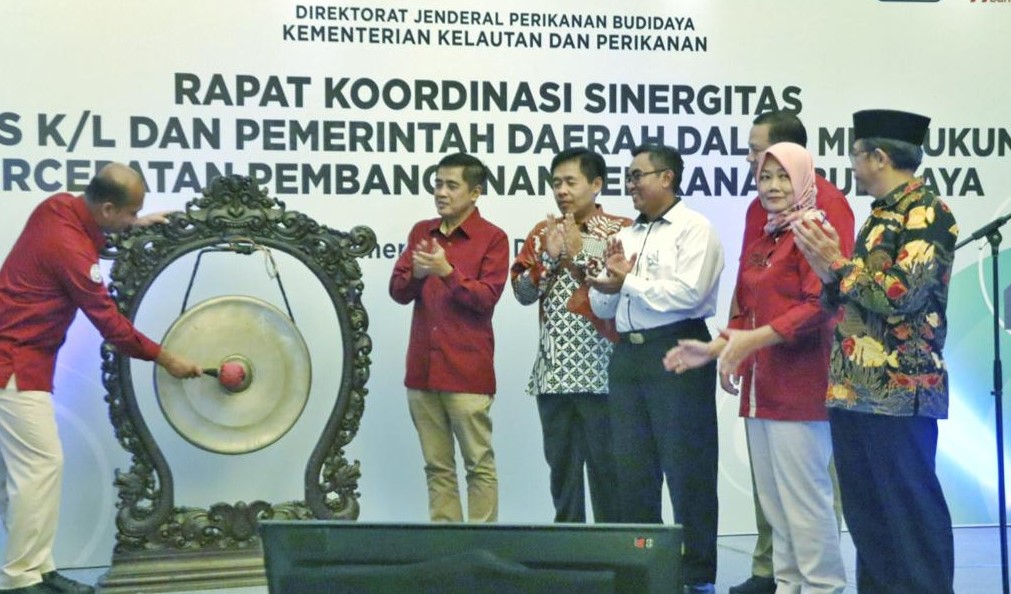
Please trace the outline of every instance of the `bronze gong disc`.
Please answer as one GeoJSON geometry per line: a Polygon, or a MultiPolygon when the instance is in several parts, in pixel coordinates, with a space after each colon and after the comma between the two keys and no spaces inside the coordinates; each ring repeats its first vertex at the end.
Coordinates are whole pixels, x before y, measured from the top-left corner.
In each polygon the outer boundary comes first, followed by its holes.
{"type": "Polygon", "coordinates": [[[221,379],[209,375],[187,380],[175,379],[159,366],[155,367],[154,383],[158,402],[167,420],[179,435],[194,445],[208,451],[225,454],[243,454],[261,449],[280,439],[297,421],[307,402],[311,381],[311,363],[308,349],[302,336],[292,321],[280,310],[267,302],[248,296],[221,296],[204,301],[185,311],[169,328],[162,342],[164,348],[187,357],[204,367],[217,369],[223,364],[242,363],[245,371],[244,382],[224,385],[221,379]]]}

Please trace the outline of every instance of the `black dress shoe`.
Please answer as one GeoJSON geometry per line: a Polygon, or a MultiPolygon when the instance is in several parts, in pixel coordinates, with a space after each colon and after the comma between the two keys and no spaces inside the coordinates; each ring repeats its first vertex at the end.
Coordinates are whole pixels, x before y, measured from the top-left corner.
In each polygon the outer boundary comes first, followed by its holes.
{"type": "Polygon", "coordinates": [[[776,590],[776,583],[774,578],[753,575],[747,580],[729,589],[729,594],[774,594],[776,590]]]}
{"type": "Polygon", "coordinates": [[[66,594],[94,594],[95,590],[92,586],[86,585],[66,577],[54,570],[46,573],[42,574],[43,584],[48,587],[50,592],[54,592],[66,594]]]}
{"type": "Polygon", "coordinates": [[[50,588],[43,583],[39,583],[29,586],[20,588],[0,590],[0,594],[53,594],[55,591],[50,588]]]}

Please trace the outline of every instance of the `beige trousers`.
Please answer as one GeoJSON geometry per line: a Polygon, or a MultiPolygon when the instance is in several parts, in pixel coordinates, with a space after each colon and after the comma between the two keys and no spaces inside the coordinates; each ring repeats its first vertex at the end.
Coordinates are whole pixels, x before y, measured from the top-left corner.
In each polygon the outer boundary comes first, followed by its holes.
{"type": "MultiPolygon", "coordinates": [[[[749,467],[751,468],[752,490],[757,532],[757,537],[752,560],[752,575],[769,578],[773,578],[773,549],[772,528],[765,516],[759,501],[758,490],[755,484],[754,471],[751,459],[750,445],[748,445],[749,457],[749,467]]],[[[834,500],[833,505],[837,523],[841,529],[843,518],[841,499],[836,471],[833,457],[829,463],[829,474],[833,484],[834,500]]],[[[746,434],[748,425],[749,424],[745,423],[746,434]]]]}
{"type": "Polygon", "coordinates": [[[492,397],[484,394],[456,393],[432,391],[408,390],[409,410],[418,434],[424,459],[429,498],[429,513],[432,521],[463,522],[463,514],[457,480],[454,440],[458,443],[466,471],[468,520],[472,522],[495,522],[498,514],[498,486],[492,439],[492,422],[490,416],[492,397]]]}
{"type": "Polygon", "coordinates": [[[0,572],[0,589],[22,588],[41,582],[41,574],[55,569],[52,554],[59,514],[63,460],[62,448],[57,429],[51,393],[39,391],[17,391],[16,378],[12,376],[5,389],[0,389],[0,509],[7,535],[3,568],[0,572]]]}
{"type": "Polygon", "coordinates": [[[760,505],[772,529],[774,575],[778,594],[841,594],[848,584],[840,547],[839,527],[834,508],[835,497],[832,479],[827,469],[832,455],[832,444],[828,421],[781,421],[749,418],[747,432],[760,505]]]}

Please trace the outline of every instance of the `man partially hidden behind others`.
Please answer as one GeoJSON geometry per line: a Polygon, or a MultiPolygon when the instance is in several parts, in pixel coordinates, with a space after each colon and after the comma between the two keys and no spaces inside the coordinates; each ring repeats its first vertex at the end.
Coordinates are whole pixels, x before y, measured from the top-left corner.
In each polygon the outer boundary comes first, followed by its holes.
{"type": "Polygon", "coordinates": [[[138,220],[137,214],[143,205],[145,190],[141,176],[125,165],[116,163],[105,166],[87,187],[83,197],[61,192],[45,200],[34,210],[0,270],[0,508],[8,535],[3,568],[0,572],[0,593],[49,594],[54,592],[91,593],[95,589],[57,574],[52,554],[59,513],[63,456],[52,402],[53,380],[56,355],[79,308],[107,340],[126,356],[154,361],[177,379],[201,376],[200,366],[167,351],[135,329],[121,313],[105,287],[98,265],[99,251],[106,243],[105,233],[123,231],[132,225],[165,221],[156,214],[138,220]]]}

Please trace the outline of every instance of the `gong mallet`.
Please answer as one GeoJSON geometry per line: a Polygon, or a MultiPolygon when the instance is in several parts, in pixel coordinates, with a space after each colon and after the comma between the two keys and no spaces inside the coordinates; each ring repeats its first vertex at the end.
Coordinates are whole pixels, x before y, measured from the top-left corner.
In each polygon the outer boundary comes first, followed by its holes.
{"type": "Polygon", "coordinates": [[[225,389],[231,392],[238,392],[244,390],[248,387],[252,380],[251,367],[244,357],[234,356],[224,360],[218,368],[203,368],[203,374],[216,378],[221,386],[225,389]]]}

